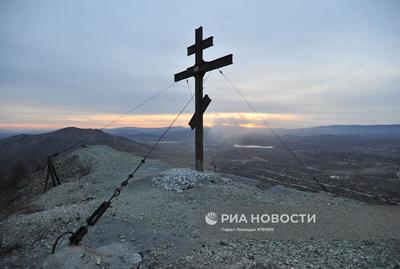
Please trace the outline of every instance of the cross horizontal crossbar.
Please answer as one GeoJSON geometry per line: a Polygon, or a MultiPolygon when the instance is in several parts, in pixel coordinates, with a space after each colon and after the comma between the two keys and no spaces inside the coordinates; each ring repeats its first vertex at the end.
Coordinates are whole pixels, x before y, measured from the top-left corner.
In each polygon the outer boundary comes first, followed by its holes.
{"type": "Polygon", "coordinates": [[[186,69],[186,70],[179,73],[175,74],[174,78],[175,82],[194,76],[198,73],[203,73],[229,65],[233,63],[233,58],[232,54],[228,54],[230,55],[225,56],[209,62],[204,62],[198,66],[193,66],[186,69]]]}
{"type": "MultiPolygon", "coordinates": [[[[203,50],[208,48],[212,46],[213,46],[213,38],[212,36],[210,37],[205,39],[201,41],[201,49],[203,50]]],[[[187,48],[187,55],[189,56],[195,53],[196,51],[196,44],[193,45],[187,48]]]]}

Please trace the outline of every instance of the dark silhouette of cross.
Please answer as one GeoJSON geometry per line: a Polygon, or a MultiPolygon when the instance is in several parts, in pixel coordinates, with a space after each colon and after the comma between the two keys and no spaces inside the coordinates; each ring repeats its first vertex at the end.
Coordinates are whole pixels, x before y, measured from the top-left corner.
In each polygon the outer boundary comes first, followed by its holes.
{"type": "Polygon", "coordinates": [[[206,72],[225,66],[232,64],[232,54],[208,62],[203,60],[203,50],[212,46],[213,46],[213,37],[210,37],[203,40],[203,34],[202,27],[200,27],[195,30],[195,44],[187,48],[187,55],[189,56],[195,53],[195,65],[186,69],[185,71],[175,74],[174,79],[176,82],[193,76],[195,79],[195,113],[189,123],[189,124],[193,130],[195,127],[195,147],[196,151],[195,155],[196,159],[196,170],[203,171],[204,167],[203,154],[203,114],[212,100],[206,94],[203,98],[203,78],[206,72]]]}

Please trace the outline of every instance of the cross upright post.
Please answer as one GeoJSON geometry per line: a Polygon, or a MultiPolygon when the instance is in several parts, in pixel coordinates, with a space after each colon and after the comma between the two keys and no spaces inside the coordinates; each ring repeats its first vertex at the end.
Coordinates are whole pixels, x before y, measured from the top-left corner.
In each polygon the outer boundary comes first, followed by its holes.
{"type": "Polygon", "coordinates": [[[213,37],[210,37],[203,40],[203,30],[201,26],[195,30],[195,44],[187,48],[187,56],[195,54],[195,65],[186,69],[185,71],[175,74],[174,79],[176,82],[193,76],[195,79],[195,113],[189,123],[190,127],[195,130],[195,160],[196,158],[195,166],[197,171],[204,171],[203,150],[203,114],[212,100],[207,95],[203,96],[203,78],[206,72],[228,65],[232,64],[232,54],[225,56],[209,62],[203,60],[203,50],[209,47],[213,46],[213,37]]]}
{"type": "MultiPolygon", "coordinates": [[[[203,97],[203,82],[204,72],[197,72],[194,77],[195,77],[195,113],[197,113],[195,120],[195,127],[196,125],[195,132],[195,164],[196,170],[203,171],[204,164],[203,163],[203,113],[198,113],[201,108],[201,104],[203,97]]],[[[196,29],[195,36],[195,44],[196,48],[195,57],[195,65],[200,66],[203,61],[203,50],[201,47],[201,43],[203,38],[202,27],[196,29]]]]}

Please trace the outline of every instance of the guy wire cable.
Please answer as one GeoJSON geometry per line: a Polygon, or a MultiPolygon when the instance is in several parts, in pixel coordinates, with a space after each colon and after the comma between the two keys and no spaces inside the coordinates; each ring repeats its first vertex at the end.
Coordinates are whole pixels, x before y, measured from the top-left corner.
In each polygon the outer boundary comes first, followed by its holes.
{"type": "Polygon", "coordinates": [[[280,137],[270,125],[265,121],[254,107],[243,95],[240,91],[223,72],[219,69],[218,69],[220,74],[224,77],[231,86],[236,92],[243,100],[256,114],[259,118],[264,124],[272,133],[277,139],[286,149],[292,156],[305,170],[309,172],[313,180],[320,186],[323,191],[328,192],[324,185],[316,179],[316,178],[313,172],[308,168],[306,166],[295,153],[280,137]]]}
{"type": "Polygon", "coordinates": [[[194,96],[193,94],[171,123],[165,130],[159,138],[145,156],[136,167],[120,185],[119,187],[115,189],[113,195],[106,201],[101,204],[87,220],[87,224],[82,226],[75,232],[69,231],[65,232],[58,237],[55,241],[53,245],[51,253],[55,254],[56,247],[59,242],[61,238],[68,234],[71,234],[71,237],[69,238],[70,244],[78,244],[88,232],[88,226],[94,226],[100,218],[106,211],[111,205],[111,201],[115,198],[119,196],[124,187],[128,185],[130,179],[134,178],[135,174],[141,167],[145,162],[150,155],[181,115],[186,109],[190,103],[194,96]]]}

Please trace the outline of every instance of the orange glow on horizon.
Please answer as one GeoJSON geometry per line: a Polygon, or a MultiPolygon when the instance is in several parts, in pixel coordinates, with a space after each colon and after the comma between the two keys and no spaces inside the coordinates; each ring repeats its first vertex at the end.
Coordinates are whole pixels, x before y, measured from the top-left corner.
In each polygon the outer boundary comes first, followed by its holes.
{"type": "MultiPolygon", "coordinates": [[[[81,128],[102,128],[110,122],[119,117],[119,114],[84,114],[80,115],[59,115],[59,117],[53,117],[50,119],[45,119],[43,124],[36,119],[39,123],[0,123],[0,128],[5,129],[57,129],[69,126],[73,126],[81,128]]],[[[214,112],[204,114],[204,127],[222,126],[252,128],[265,128],[263,124],[255,113],[225,112],[220,113],[214,112]]],[[[127,127],[131,126],[145,128],[155,128],[168,126],[175,118],[177,114],[143,114],[141,115],[125,115],[115,123],[107,128],[127,127]]],[[[302,117],[292,114],[283,114],[259,113],[260,117],[267,121],[280,122],[282,121],[287,122],[298,120],[302,117]]],[[[183,126],[187,127],[192,114],[186,113],[181,115],[173,126],[183,126]]]]}
{"type": "Polygon", "coordinates": [[[14,130],[21,129],[31,129],[33,130],[38,129],[36,130],[45,129],[50,129],[61,128],[65,127],[65,125],[53,124],[45,124],[25,123],[7,123],[1,124],[0,122],[0,129],[16,129],[14,130]]]}
{"type": "Polygon", "coordinates": [[[244,124],[239,124],[239,127],[246,128],[265,128],[265,126],[264,125],[260,125],[253,123],[246,123],[244,124]]]}

